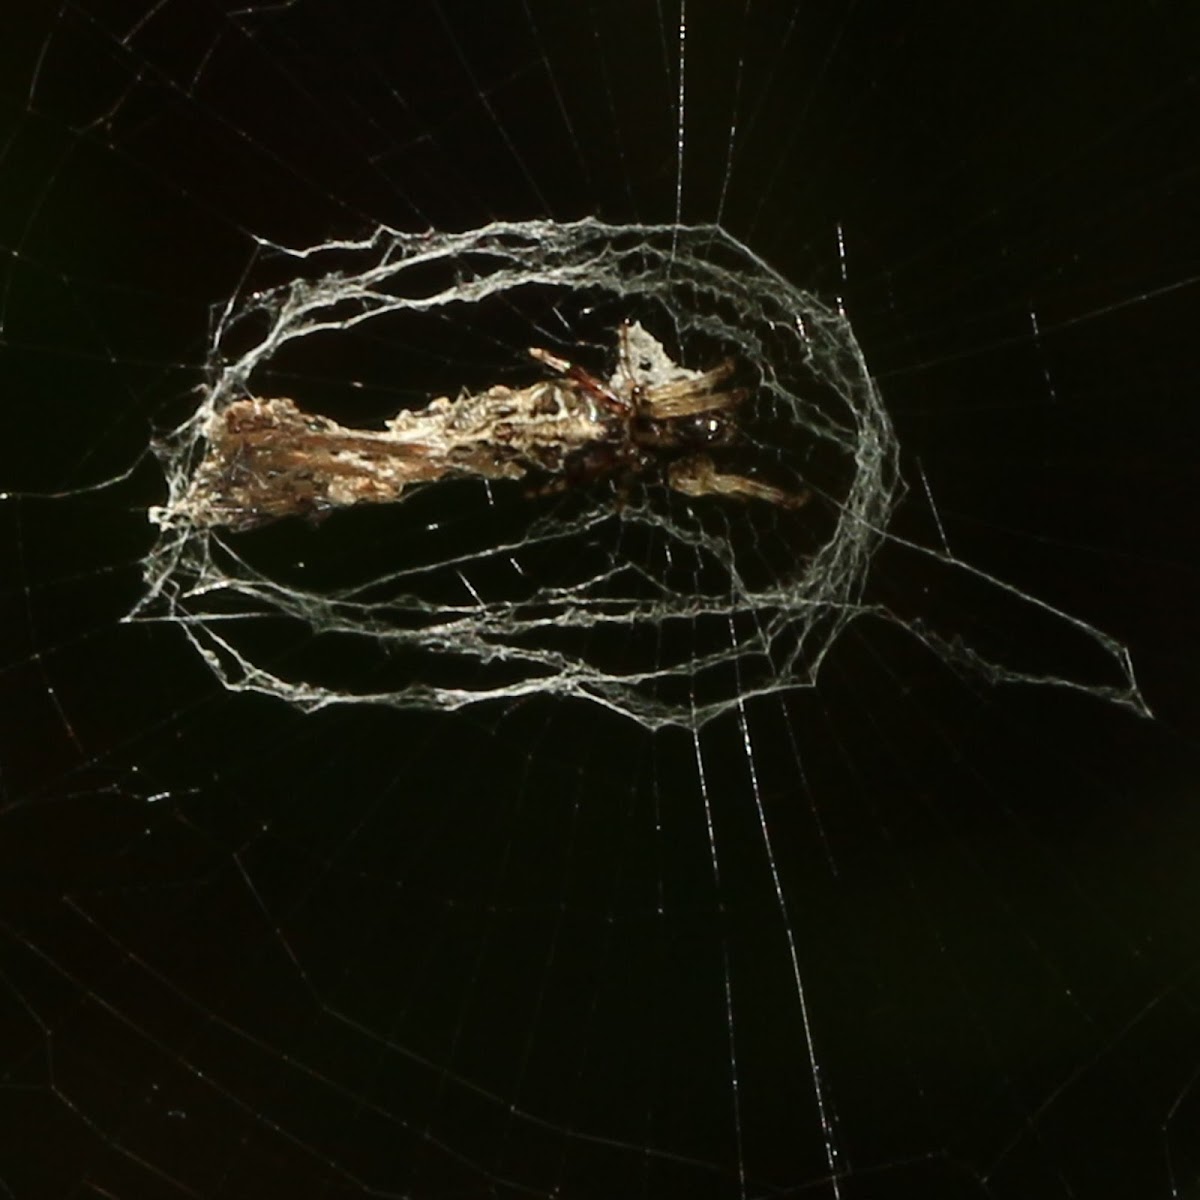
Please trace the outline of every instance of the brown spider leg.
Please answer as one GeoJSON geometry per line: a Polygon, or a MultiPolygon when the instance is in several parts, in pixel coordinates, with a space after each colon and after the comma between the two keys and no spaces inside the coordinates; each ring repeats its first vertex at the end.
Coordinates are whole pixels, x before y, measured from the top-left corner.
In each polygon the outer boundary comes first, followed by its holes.
{"type": "Polygon", "coordinates": [[[705,455],[698,455],[672,464],[668,471],[668,483],[675,490],[689,496],[724,495],[743,500],[762,500],[787,509],[797,509],[805,505],[812,495],[806,487],[798,492],[790,492],[741,475],[718,473],[711,459],[705,455]]]}
{"type": "Polygon", "coordinates": [[[573,365],[568,373],[568,377],[578,384],[587,394],[618,416],[629,417],[634,411],[634,407],[613,393],[602,383],[580,367],[573,365]]]}
{"type": "Polygon", "coordinates": [[[591,398],[616,415],[626,418],[633,414],[633,406],[612,393],[604,384],[582,368],[541,348],[531,347],[528,352],[533,358],[570,379],[591,398]]]}
{"type": "Polygon", "coordinates": [[[727,379],[732,370],[732,360],[727,360],[716,368],[692,379],[682,380],[651,387],[645,392],[643,414],[655,419],[671,419],[739,405],[749,396],[749,390],[742,386],[718,391],[718,385],[727,379]]]}

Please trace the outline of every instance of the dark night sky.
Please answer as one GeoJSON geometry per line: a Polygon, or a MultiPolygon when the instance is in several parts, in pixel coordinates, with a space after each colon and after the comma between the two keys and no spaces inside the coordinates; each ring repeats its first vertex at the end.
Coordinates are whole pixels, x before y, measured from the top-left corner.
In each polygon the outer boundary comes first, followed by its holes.
{"type": "MultiPolygon", "coordinates": [[[[1127,645],[1154,721],[1076,691],[999,684],[950,668],[901,628],[869,619],[849,627],[812,690],[758,699],[701,729],[650,732],[598,706],[543,697],[446,714],[339,706],[306,716],[269,697],[223,691],[176,624],[129,623],[164,484],[147,443],[193,407],[214,306],[296,269],[255,244],[307,245],[375,227],[465,229],[499,217],[671,221],[676,187],[677,10],[672,5],[496,3],[301,0],[277,5],[83,0],[16,6],[0,54],[0,583],[0,1194],[16,1197],[733,1197],[1200,1197],[1200,843],[1195,475],[1200,172],[1194,15],[1164,4],[688,4],[683,220],[721,224],[796,285],[844,303],[895,424],[910,490],[893,530],[930,545],[937,537],[923,475],[955,555],[1127,645]]],[[[885,542],[868,581],[868,599],[1016,663],[1116,684],[1113,668],[995,589],[960,586],[885,542]]],[[[334,388],[353,365],[316,363],[299,383],[334,388]]],[[[379,668],[354,660],[330,665],[356,687],[379,668]]]]}

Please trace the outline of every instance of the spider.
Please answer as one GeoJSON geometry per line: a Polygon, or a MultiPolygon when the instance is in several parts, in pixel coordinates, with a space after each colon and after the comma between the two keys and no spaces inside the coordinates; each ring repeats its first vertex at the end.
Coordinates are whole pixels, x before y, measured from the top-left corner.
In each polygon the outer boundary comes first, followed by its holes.
{"type": "Polygon", "coordinates": [[[660,343],[637,322],[625,322],[620,328],[617,369],[606,384],[575,364],[544,349],[530,348],[529,355],[570,381],[580,393],[608,415],[605,435],[566,456],[561,478],[538,490],[543,493],[617,474],[626,477],[653,471],[663,452],[681,451],[685,454],[668,463],[665,479],[671,488],[692,497],[713,494],[766,501],[785,508],[798,508],[809,500],[809,491],[789,492],[748,477],[718,472],[704,448],[728,445],[736,438],[735,410],[748,396],[745,388],[721,389],[735,370],[734,360],[727,358],[710,370],[699,372],[680,367],[671,360],[660,343]]]}
{"type": "Polygon", "coordinates": [[[719,472],[706,450],[730,444],[737,436],[736,411],[748,394],[741,388],[721,389],[735,369],[731,358],[704,372],[678,367],[655,338],[634,321],[621,327],[616,369],[607,383],[545,349],[531,348],[528,353],[556,376],[520,389],[497,384],[481,392],[436,398],[421,410],[402,410],[379,431],[346,428],[324,416],[303,412],[291,399],[247,397],[210,413],[204,428],[207,450],[181,496],[165,508],[152,510],[152,519],[164,527],[181,520],[196,525],[248,529],[291,515],[319,516],[335,507],[396,501],[409,486],[452,478],[521,479],[531,474],[551,477],[535,494],[565,490],[569,486],[613,477],[622,496],[632,478],[660,470],[669,488],[692,497],[715,495],[797,509],[807,501],[808,491],[789,492],[746,476],[719,472]]]}

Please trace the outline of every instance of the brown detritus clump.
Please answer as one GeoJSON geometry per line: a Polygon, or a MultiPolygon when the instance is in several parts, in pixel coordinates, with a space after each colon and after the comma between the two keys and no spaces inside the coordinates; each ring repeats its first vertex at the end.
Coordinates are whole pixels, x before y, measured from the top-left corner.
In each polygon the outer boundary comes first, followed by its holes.
{"type": "Polygon", "coordinates": [[[729,444],[737,435],[736,411],[747,395],[742,388],[723,388],[735,368],[730,359],[705,373],[678,367],[653,337],[636,323],[622,326],[616,370],[607,382],[544,350],[531,349],[530,354],[557,376],[521,389],[500,385],[452,400],[441,396],[420,410],[404,410],[377,431],[346,428],[324,416],[305,413],[291,399],[246,398],[210,415],[205,432],[207,449],[182,498],[154,517],[163,526],[183,521],[196,526],[244,530],[285,517],[321,514],[335,508],[397,501],[410,486],[449,478],[518,479],[533,471],[550,477],[542,492],[612,476],[621,481],[656,471],[665,484],[688,496],[719,495],[795,508],[807,500],[807,492],[787,492],[749,477],[718,472],[705,449],[729,444]]]}

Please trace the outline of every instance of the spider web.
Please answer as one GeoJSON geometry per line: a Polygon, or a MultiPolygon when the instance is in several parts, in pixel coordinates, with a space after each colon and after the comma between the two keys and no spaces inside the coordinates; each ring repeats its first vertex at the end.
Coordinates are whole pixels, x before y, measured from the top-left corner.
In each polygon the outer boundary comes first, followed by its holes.
{"type": "MultiPolygon", "coordinates": [[[[148,600],[134,611],[176,619],[226,687],[276,695],[306,709],[349,700],[438,709],[541,693],[592,699],[651,726],[701,723],[764,692],[813,684],[826,651],[851,619],[874,612],[896,619],[863,595],[872,551],[886,532],[900,490],[893,430],[846,316],[788,283],[718,227],[608,225],[590,219],[573,223],[495,224],[463,234],[377,232],[365,241],[293,251],[307,274],[222,307],[210,350],[209,384],[193,417],[159,444],[170,500],[152,514],[165,533],[146,561],[148,600]],[[478,486],[452,499],[459,535],[449,532],[433,497],[414,515],[410,492],[395,529],[405,553],[376,576],[369,559],[335,585],[301,587],[254,564],[278,558],[260,535],[245,549],[171,514],[185,505],[213,415],[245,395],[262,394],[272,376],[301,377],[304,365],[287,358],[293,343],[333,336],[356,344],[334,351],[384,377],[420,370],[411,359],[437,335],[468,341],[455,327],[462,307],[477,339],[496,339],[497,303],[503,317],[570,356],[635,315],[668,332],[685,360],[724,355],[750,368],[754,393],[745,422],[743,456],[766,466],[794,493],[816,488],[825,509],[784,518],[773,505],[686,503],[658,485],[540,511],[478,486]],[[238,617],[257,627],[272,615],[333,646],[345,638],[419,655],[419,668],[400,660],[404,683],[363,693],[277,673],[236,642],[238,617]],[[260,329],[239,354],[227,353],[247,325],[260,329]]],[[[1144,712],[1127,653],[1114,639],[1011,588],[1010,593],[1094,641],[1121,683],[1093,683],[994,664],[975,649],[912,622],[929,645],[997,680],[1058,684],[1113,698],[1144,712]]],[[[314,534],[305,550],[305,575],[320,579],[325,551],[314,534]]],[[[335,519],[323,536],[341,550],[344,522],[335,519]]],[[[924,552],[970,574],[972,570],[936,548],[924,552]]]]}
{"type": "Polygon", "coordinates": [[[1193,1195],[1200,1184],[1197,989],[1194,703],[1178,669],[1196,577],[1178,547],[1191,469],[1179,433],[1189,404],[1195,160],[1179,158],[1196,93],[1188,41],[1160,15],[1105,10],[965,28],[961,11],[818,13],[793,4],[596,6],[462,4],[61,2],[12,17],[0,72],[0,395],[4,547],[1,675],[10,720],[0,747],[0,1190],[12,1195],[653,1197],[1193,1195]],[[812,499],[802,508],[674,492],[652,474],[533,494],[521,481],[458,479],[412,489],[401,501],[236,533],[171,518],[204,456],[207,419],[244,395],[277,396],[364,430],[443,395],[535,381],[534,345],[606,379],[627,320],[638,320],[685,369],[732,360],[746,399],[729,469],[812,499]]]}

